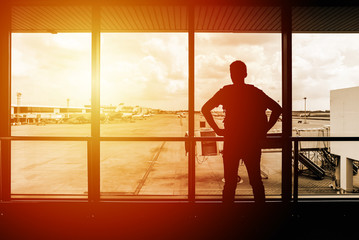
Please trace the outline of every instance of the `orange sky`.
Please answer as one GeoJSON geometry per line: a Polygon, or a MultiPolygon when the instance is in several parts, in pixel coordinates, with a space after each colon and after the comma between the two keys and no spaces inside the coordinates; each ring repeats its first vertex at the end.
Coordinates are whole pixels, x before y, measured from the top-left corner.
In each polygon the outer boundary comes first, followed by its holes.
{"type": "MultiPolygon", "coordinates": [[[[187,75],[188,70],[187,41],[187,33],[103,33],[101,41],[101,104],[111,104],[116,105],[120,103],[173,110],[180,109],[187,109],[187,75]]],[[[90,33],[29,34],[12,34],[12,103],[16,104],[16,92],[23,93],[22,104],[51,105],[59,105],[66,106],[66,99],[70,97],[70,106],[80,106],[90,103],[91,81],[91,37],[90,33]]],[[[197,109],[223,85],[231,83],[228,68],[232,61],[238,59],[243,60],[248,65],[248,77],[246,81],[259,87],[275,100],[281,100],[281,43],[280,34],[260,34],[202,33],[196,35],[196,96],[195,101],[197,109]]],[[[359,35],[355,34],[336,35],[332,34],[294,34],[293,39],[293,110],[303,109],[303,97],[307,97],[307,107],[312,110],[321,109],[329,109],[329,93],[331,89],[359,86],[359,69],[357,65],[359,48],[359,35]]]]}

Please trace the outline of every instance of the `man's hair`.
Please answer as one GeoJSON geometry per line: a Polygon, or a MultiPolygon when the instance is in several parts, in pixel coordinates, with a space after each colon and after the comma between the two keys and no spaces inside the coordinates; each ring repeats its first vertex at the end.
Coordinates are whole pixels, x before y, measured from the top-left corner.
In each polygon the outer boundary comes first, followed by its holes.
{"type": "Polygon", "coordinates": [[[241,73],[241,75],[246,75],[247,73],[247,68],[244,62],[240,61],[241,60],[237,60],[233,62],[230,65],[230,71],[232,72],[241,73]]]}

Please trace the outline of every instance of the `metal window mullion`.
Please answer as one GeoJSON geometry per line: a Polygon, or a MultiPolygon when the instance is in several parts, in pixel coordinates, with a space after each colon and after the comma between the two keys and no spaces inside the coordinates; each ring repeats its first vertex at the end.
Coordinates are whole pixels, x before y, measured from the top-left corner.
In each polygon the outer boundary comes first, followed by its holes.
{"type": "Polygon", "coordinates": [[[89,162],[88,171],[88,197],[91,202],[100,200],[100,7],[94,4],[92,7],[92,72],[91,93],[91,142],[89,145],[91,149],[88,152],[88,164],[89,162]]]}
{"type": "Polygon", "coordinates": [[[92,176],[93,176],[92,158],[92,140],[88,140],[90,141],[87,141],[87,169],[88,179],[87,177],[88,183],[88,199],[89,201],[93,201],[95,198],[93,195],[94,192],[93,189],[92,190],[94,184],[93,181],[94,180],[92,176]]]}
{"type": "Polygon", "coordinates": [[[293,188],[293,200],[296,204],[298,201],[298,165],[299,161],[298,157],[298,151],[299,153],[298,146],[299,144],[297,140],[295,140],[294,143],[294,164],[293,162],[294,167],[294,171],[293,188]]]}
{"type": "Polygon", "coordinates": [[[291,164],[292,154],[292,145],[291,141],[292,129],[292,20],[291,7],[288,3],[284,3],[282,7],[281,16],[282,38],[282,92],[283,114],[282,133],[283,139],[282,162],[282,202],[290,202],[291,198],[292,182],[292,168],[291,164]]]}
{"type": "Polygon", "coordinates": [[[195,142],[194,138],[195,120],[194,122],[195,116],[195,103],[194,96],[195,92],[194,88],[195,66],[195,53],[194,24],[194,6],[189,4],[188,9],[188,72],[188,108],[189,113],[188,124],[188,135],[189,139],[187,140],[189,144],[188,165],[188,197],[190,202],[195,202],[195,142]]]}
{"type": "MultiPolygon", "coordinates": [[[[11,137],[11,123],[10,125],[11,114],[11,66],[11,7],[4,2],[0,10],[0,58],[0,131],[0,137],[11,137]]],[[[0,188],[1,193],[0,197],[0,201],[9,201],[11,198],[11,140],[1,140],[0,157],[0,167],[1,171],[0,188]]]]}

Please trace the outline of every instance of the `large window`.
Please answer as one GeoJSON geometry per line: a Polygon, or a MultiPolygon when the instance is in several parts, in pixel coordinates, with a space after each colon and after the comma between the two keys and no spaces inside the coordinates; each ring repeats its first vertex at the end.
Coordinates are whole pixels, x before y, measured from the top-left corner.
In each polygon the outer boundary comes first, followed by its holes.
{"type": "Polygon", "coordinates": [[[184,136],[187,129],[187,122],[186,118],[188,106],[188,71],[187,34],[181,33],[101,33],[101,136],[110,136],[149,137],[160,136],[175,137],[184,136]]]}
{"type": "MultiPolygon", "coordinates": [[[[202,105],[224,86],[232,83],[230,75],[229,66],[234,60],[241,60],[246,63],[248,75],[244,82],[254,85],[262,90],[269,96],[280,103],[282,98],[281,87],[281,57],[280,34],[260,34],[238,33],[197,33],[195,38],[196,46],[196,51],[195,64],[196,62],[195,95],[196,110],[195,119],[195,134],[198,136],[206,136],[205,134],[211,130],[200,111],[202,105]]],[[[214,195],[218,197],[222,194],[223,184],[223,167],[222,156],[220,153],[223,149],[223,142],[211,143],[218,149],[216,154],[208,154],[203,147],[206,142],[197,143],[196,156],[196,195],[201,196],[214,195]]],[[[263,181],[266,189],[267,197],[276,196],[280,195],[281,191],[281,148],[275,149],[263,149],[261,164],[263,181]]],[[[244,182],[237,185],[237,194],[239,198],[243,197],[245,198],[252,197],[252,189],[250,185],[245,165],[241,162],[238,173],[244,182]]],[[[223,122],[225,115],[221,105],[212,111],[219,126],[223,128],[223,122]]],[[[268,133],[282,133],[282,125],[280,120],[268,133]]]]}
{"type": "MultiPolygon", "coordinates": [[[[357,77],[359,70],[357,65],[359,48],[356,43],[359,39],[359,35],[355,34],[293,34],[293,136],[304,137],[353,137],[359,135],[357,120],[359,113],[357,105],[357,97],[359,93],[359,81],[357,77]]],[[[322,195],[352,194],[357,192],[357,169],[359,158],[355,150],[357,142],[319,141],[305,141],[298,144],[299,152],[299,166],[298,171],[299,197],[322,195]]]]}
{"type": "MultiPolygon", "coordinates": [[[[11,136],[48,137],[81,136],[90,136],[91,122],[91,35],[87,33],[60,33],[56,34],[44,33],[12,33],[11,94],[11,136]]],[[[48,141],[42,138],[42,141],[11,141],[11,193],[13,197],[50,195],[86,198],[88,190],[87,172],[88,166],[87,143],[78,141],[48,141]]]]}
{"type": "MultiPolygon", "coordinates": [[[[188,60],[187,34],[181,33],[101,33],[101,137],[184,137],[188,128],[188,60]]],[[[101,142],[100,174],[101,178],[101,197],[148,196],[173,196],[182,197],[187,195],[188,189],[188,159],[186,155],[184,142],[171,142],[166,140],[151,142],[101,142]]]]}
{"type": "MultiPolygon", "coordinates": [[[[262,176],[268,198],[295,198],[297,193],[302,198],[320,196],[356,196],[359,159],[353,137],[359,136],[357,120],[359,116],[357,104],[359,92],[358,44],[359,34],[322,34],[309,32],[339,32],[350,24],[342,20],[335,30],[333,20],[328,18],[352,10],[341,8],[328,10],[293,7],[291,17],[287,8],[238,6],[146,6],[108,5],[97,8],[77,6],[60,7],[46,6],[24,6],[18,5],[11,10],[11,42],[0,47],[10,47],[11,61],[9,70],[0,71],[11,74],[10,84],[2,80],[1,96],[7,95],[1,99],[9,102],[0,106],[1,117],[10,117],[1,123],[2,189],[13,197],[50,195],[86,198],[90,200],[107,199],[169,198],[193,201],[197,199],[220,199],[223,186],[223,138],[217,137],[200,112],[202,105],[225,85],[231,84],[229,64],[238,59],[244,61],[249,69],[246,83],[255,85],[285,108],[285,112],[269,132],[268,140],[278,140],[279,144],[264,147],[261,160],[262,176]],[[331,13],[320,22],[303,20],[315,13],[324,15],[325,11],[331,13]],[[287,20],[292,17],[292,26],[287,20]],[[290,189],[292,179],[294,188],[290,189]]],[[[245,182],[238,184],[237,195],[239,199],[253,198],[245,165],[240,164],[238,174],[245,182]]],[[[223,128],[224,109],[220,106],[212,111],[216,122],[223,128]]]]}
{"type": "Polygon", "coordinates": [[[44,33],[14,33],[12,34],[11,95],[11,132],[13,136],[90,136],[91,110],[91,35],[88,33],[60,33],[56,34],[44,33]]]}
{"type": "MultiPolygon", "coordinates": [[[[188,134],[190,114],[194,114],[195,137],[203,136],[202,131],[211,131],[200,112],[201,107],[220,87],[231,83],[228,64],[237,59],[243,60],[248,66],[247,83],[256,85],[276,101],[281,102],[280,34],[226,34],[200,33],[195,35],[195,92],[189,92],[188,63],[188,33],[102,33],[100,40],[101,63],[100,76],[100,137],[108,138],[100,144],[99,184],[101,197],[114,198],[146,196],[171,196],[179,199],[188,196],[190,188],[194,187],[197,197],[220,198],[223,185],[222,142],[196,141],[194,186],[189,186],[189,167],[190,163],[188,134]],[[188,101],[191,97],[195,99],[194,113],[189,112],[188,101]],[[213,144],[216,148],[216,154],[209,156],[204,152],[213,144]],[[141,137],[151,138],[155,141],[140,141],[141,137]],[[172,141],[170,137],[177,137],[181,141],[172,141]],[[128,137],[133,139],[127,142],[121,139],[128,137]]],[[[91,125],[96,125],[91,119],[91,73],[90,34],[29,34],[13,34],[12,62],[12,110],[11,127],[13,136],[58,136],[91,136],[91,125]]],[[[48,141],[13,141],[11,150],[12,168],[11,176],[13,197],[23,194],[64,194],[76,196],[87,195],[86,171],[91,168],[86,160],[92,159],[89,145],[82,142],[48,141]]],[[[262,160],[262,174],[268,196],[279,196],[281,192],[281,149],[263,149],[262,160]]],[[[252,193],[245,167],[241,164],[239,172],[245,182],[238,187],[238,196],[248,198],[252,193]]],[[[219,108],[214,113],[221,128],[224,115],[223,109],[219,108]]],[[[281,133],[281,124],[279,120],[269,133],[281,133]]],[[[87,173],[88,182],[92,182],[91,176],[87,173]]]]}
{"type": "MultiPolygon", "coordinates": [[[[148,196],[168,196],[183,198],[189,195],[189,141],[185,136],[189,136],[189,121],[188,98],[195,98],[194,121],[195,137],[203,136],[202,131],[210,131],[200,111],[201,106],[221,87],[231,83],[228,64],[237,59],[243,60],[248,66],[247,83],[256,85],[277,101],[281,101],[280,34],[196,34],[195,41],[196,47],[195,92],[188,92],[188,35],[183,33],[101,33],[101,51],[100,99],[100,136],[109,138],[100,144],[100,195],[104,198],[114,198],[148,196]],[[156,141],[140,141],[141,136],[151,138],[156,141]],[[170,137],[178,137],[182,141],[172,141],[170,137]],[[132,141],[122,141],[123,137],[132,138],[132,141]]],[[[12,95],[12,136],[90,136],[91,123],[90,68],[90,36],[86,34],[13,34],[12,95]],[[43,53],[42,44],[49,48],[43,53]]],[[[86,171],[89,167],[86,160],[91,158],[85,151],[88,146],[82,142],[48,141],[12,141],[12,196],[24,194],[48,194],[87,195],[86,171]]],[[[220,198],[223,185],[222,142],[197,141],[195,157],[195,194],[199,197],[220,198]],[[206,144],[215,144],[217,154],[209,156],[204,151],[212,147],[206,144]]],[[[281,192],[281,149],[263,149],[262,160],[262,174],[268,196],[279,196],[281,192]]],[[[248,198],[252,193],[245,167],[241,164],[239,172],[245,182],[238,187],[238,196],[248,198]]],[[[219,108],[215,112],[217,122],[222,127],[224,114],[223,109],[219,108]]],[[[281,122],[279,121],[269,133],[281,133],[281,122]]]]}

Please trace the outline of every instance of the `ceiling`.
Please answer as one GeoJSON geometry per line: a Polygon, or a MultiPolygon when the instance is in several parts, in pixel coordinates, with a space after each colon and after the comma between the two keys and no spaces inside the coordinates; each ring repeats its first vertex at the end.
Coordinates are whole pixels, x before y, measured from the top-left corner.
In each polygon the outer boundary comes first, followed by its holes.
{"type": "MultiPolygon", "coordinates": [[[[52,0],[44,1],[22,1],[18,0],[11,7],[11,28],[13,32],[90,32],[92,25],[92,8],[100,10],[101,31],[106,32],[184,32],[188,31],[188,5],[190,1],[155,1],[149,4],[144,1],[101,1],[101,5],[94,1],[58,1],[52,0]]],[[[243,1],[194,1],[194,23],[195,31],[202,32],[281,32],[281,8],[278,1],[262,1],[255,1],[251,4],[243,1]]],[[[345,4],[318,4],[318,1],[296,1],[303,4],[292,5],[292,32],[336,32],[340,33],[351,32],[359,32],[359,6],[345,4]]]]}

